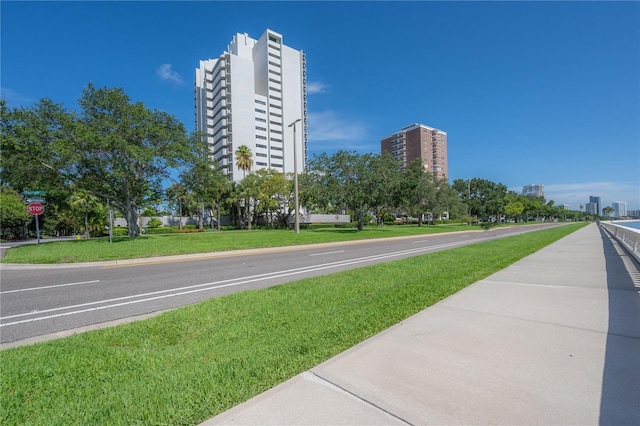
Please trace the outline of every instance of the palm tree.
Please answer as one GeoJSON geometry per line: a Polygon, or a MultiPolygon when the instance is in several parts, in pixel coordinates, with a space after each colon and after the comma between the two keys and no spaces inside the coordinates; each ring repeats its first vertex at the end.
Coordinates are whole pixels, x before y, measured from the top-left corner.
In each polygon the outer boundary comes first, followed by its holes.
{"type": "Polygon", "coordinates": [[[99,200],[96,196],[85,191],[76,191],[70,196],[69,200],[69,204],[72,210],[75,210],[84,212],[85,218],[85,226],[84,226],[86,237],[89,238],[89,213],[100,205],[99,200]]]}
{"type": "MultiPolygon", "coordinates": [[[[253,163],[252,154],[249,148],[245,145],[241,145],[235,152],[236,160],[236,165],[239,169],[243,170],[243,181],[246,177],[246,172],[251,170],[253,163]]],[[[251,230],[251,218],[249,214],[249,199],[245,197],[245,208],[247,212],[248,225],[248,229],[251,230]]]]}
{"type": "Polygon", "coordinates": [[[236,165],[239,169],[243,170],[243,177],[246,177],[246,172],[251,170],[253,164],[253,160],[251,150],[245,145],[243,145],[238,147],[239,148],[235,151],[236,161],[236,165]]]}

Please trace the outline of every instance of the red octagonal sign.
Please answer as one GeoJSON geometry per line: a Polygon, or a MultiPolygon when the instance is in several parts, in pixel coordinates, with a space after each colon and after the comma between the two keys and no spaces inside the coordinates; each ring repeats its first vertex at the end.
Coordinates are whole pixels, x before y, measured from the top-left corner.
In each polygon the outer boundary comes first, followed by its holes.
{"type": "Polygon", "coordinates": [[[43,213],[44,211],[44,206],[40,203],[32,203],[27,206],[27,208],[28,212],[33,215],[39,215],[43,213]]]}

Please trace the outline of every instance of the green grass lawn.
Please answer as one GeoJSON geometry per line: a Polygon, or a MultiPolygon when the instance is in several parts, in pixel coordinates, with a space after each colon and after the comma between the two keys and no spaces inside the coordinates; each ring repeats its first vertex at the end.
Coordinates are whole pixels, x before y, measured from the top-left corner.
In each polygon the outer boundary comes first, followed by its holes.
{"type": "Polygon", "coordinates": [[[242,402],[314,366],[574,231],[586,224],[572,224],[489,242],[299,281],[266,289],[242,292],[168,312],[147,320],[0,352],[0,423],[4,425],[25,424],[103,424],[163,424],[180,425],[197,424],[242,402]]]}
{"type": "Polygon", "coordinates": [[[455,225],[418,226],[412,225],[403,226],[369,227],[359,232],[354,228],[330,228],[303,230],[298,234],[292,231],[276,230],[229,231],[181,234],[149,235],[131,239],[126,237],[115,238],[113,243],[109,243],[108,238],[51,242],[35,245],[27,245],[9,249],[2,263],[61,263],[98,261],[211,252],[255,248],[277,247],[318,243],[417,235],[459,231],[480,230],[479,226],[455,225]]]}

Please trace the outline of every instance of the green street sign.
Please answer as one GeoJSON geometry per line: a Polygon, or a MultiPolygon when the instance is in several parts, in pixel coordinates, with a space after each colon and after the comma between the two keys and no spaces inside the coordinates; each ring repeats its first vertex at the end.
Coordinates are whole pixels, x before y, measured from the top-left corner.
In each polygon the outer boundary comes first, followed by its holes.
{"type": "Polygon", "coordinates": [[[29,191],[26,190],[22,192],[22,195],[27,196],[44,196],[46,191],[38,190],[29,191]]]}

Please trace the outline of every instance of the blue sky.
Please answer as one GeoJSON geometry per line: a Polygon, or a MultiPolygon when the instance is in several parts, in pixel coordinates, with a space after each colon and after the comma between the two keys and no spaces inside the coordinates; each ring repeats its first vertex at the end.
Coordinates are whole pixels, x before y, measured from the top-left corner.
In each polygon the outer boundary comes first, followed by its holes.
{"type": "Polygon", "coordinates": [[[501,183],[518,192],[525,184],[544,184],[546,198],[576,210],[593,195],[602,197],[603,205],[625,200],[629,209],[640,209],[640,2],[212,2],[17,2],[1,1],[1,96],[13,107],[30,105],[41,98],[49,98],[72,109],[89,81],[100,87],[121,87],[134,100],[175,115],[190,131],[194,129],[193,79],[199,60],[219,57],[235,33],[246,33],[257,39],[268,27],[282,34],[285,44],[307,54],[309,133],[310,154],[346,149],[378,153],[381,139],[412,123],[422,123],[448,132],[449,180],[479,177],[501,183]]]}

